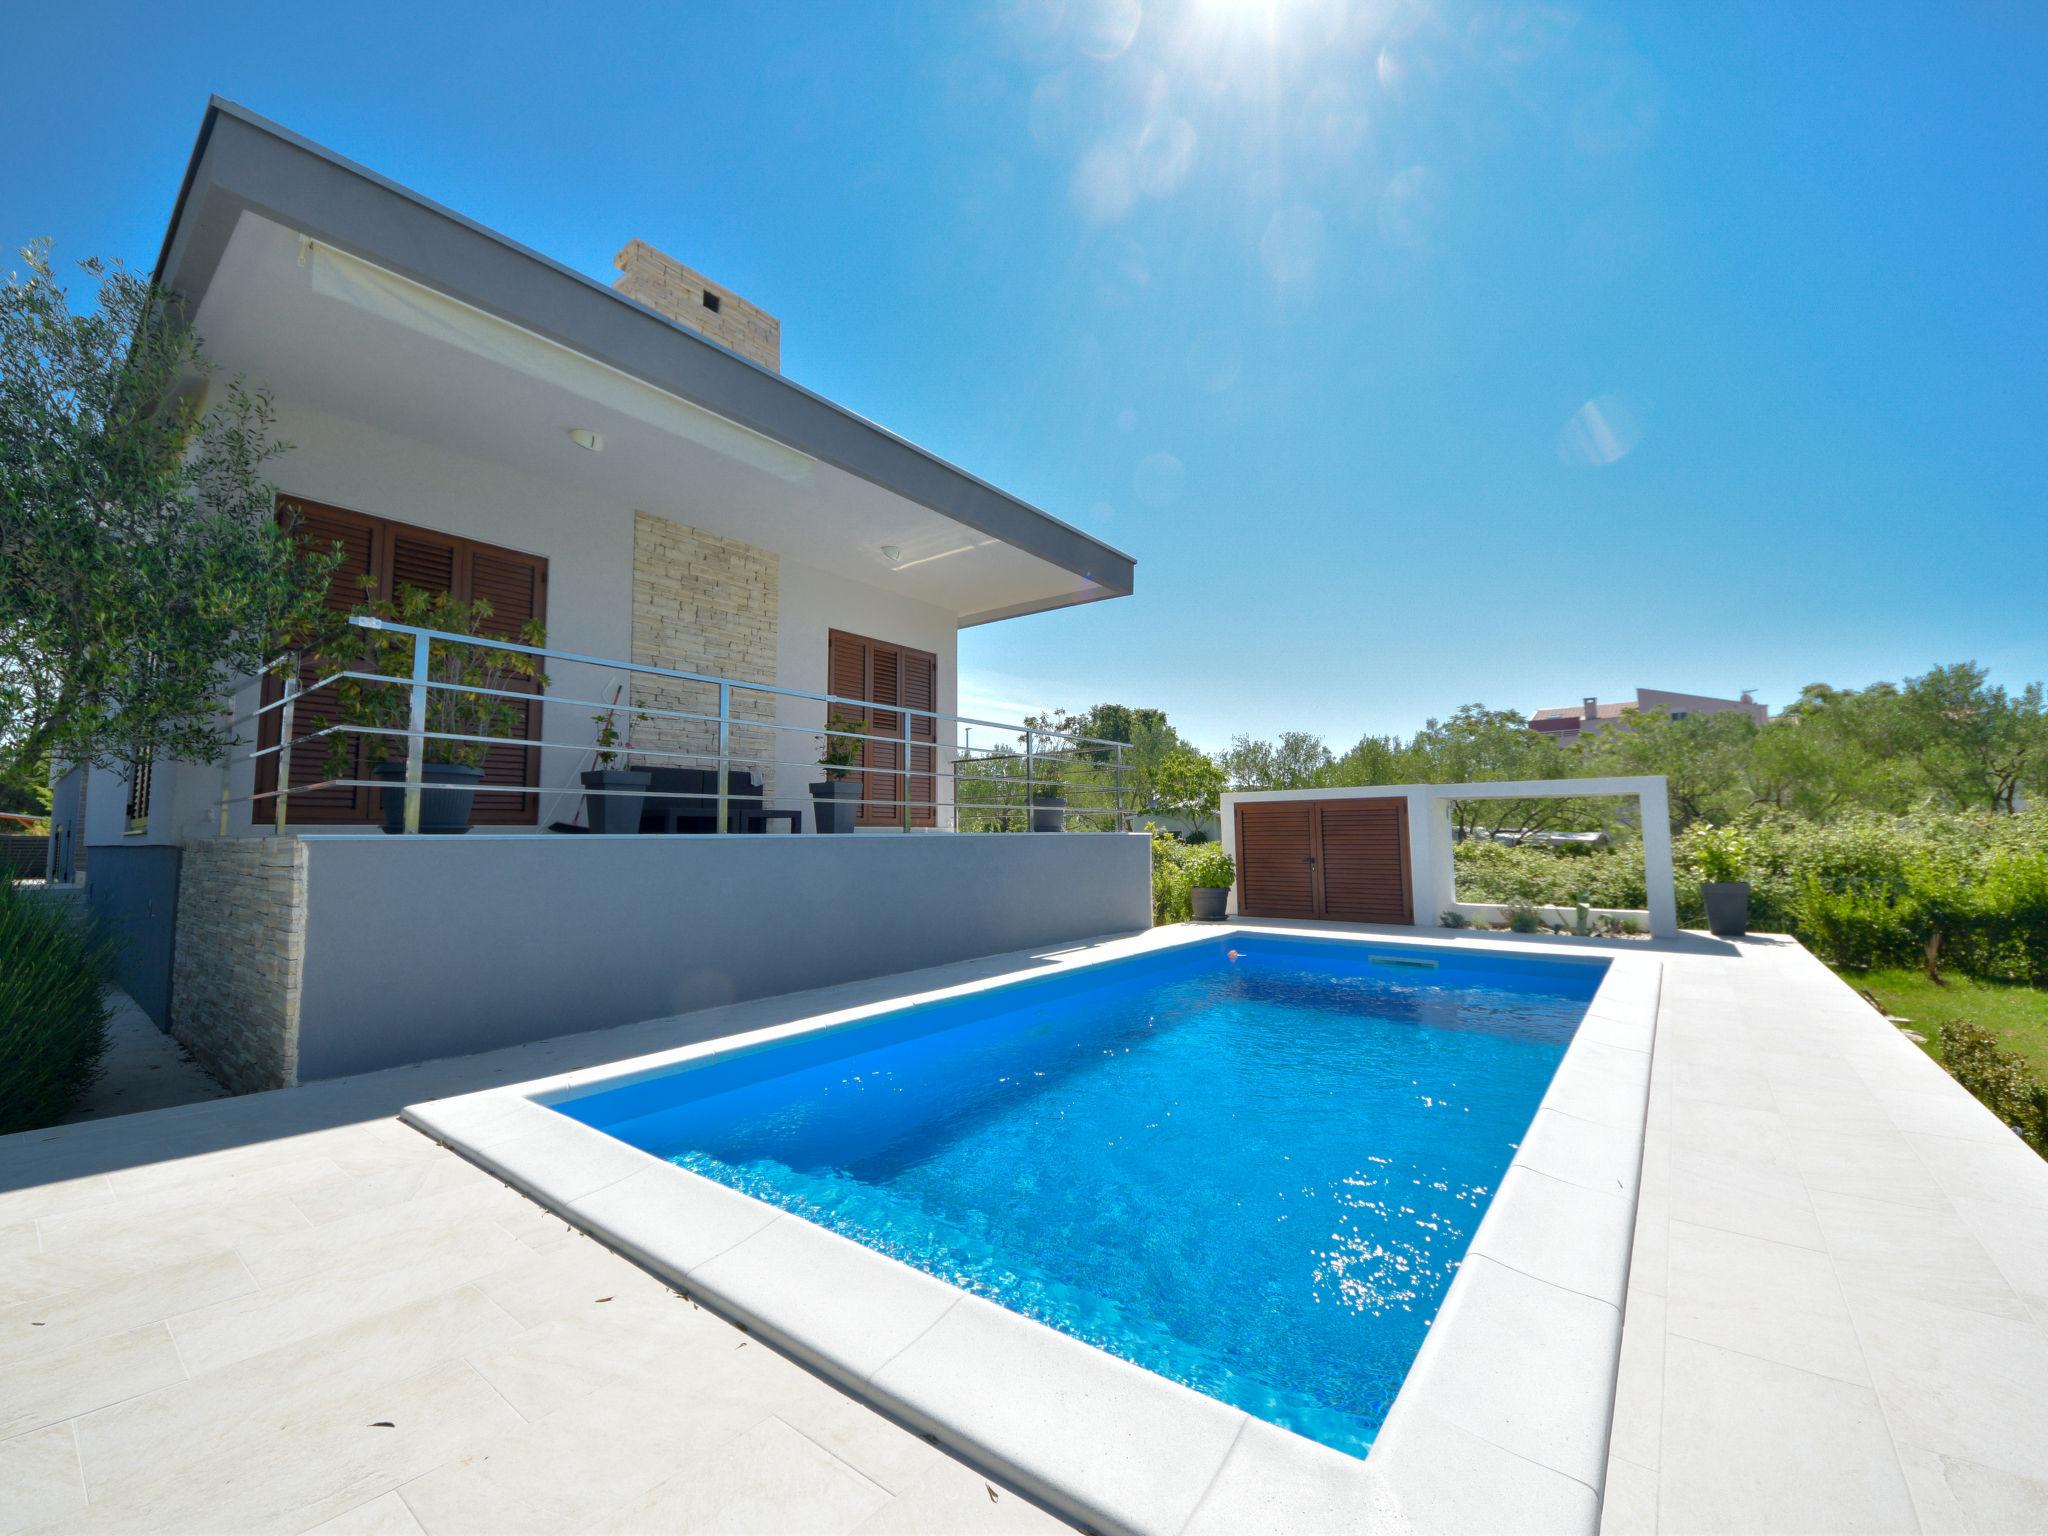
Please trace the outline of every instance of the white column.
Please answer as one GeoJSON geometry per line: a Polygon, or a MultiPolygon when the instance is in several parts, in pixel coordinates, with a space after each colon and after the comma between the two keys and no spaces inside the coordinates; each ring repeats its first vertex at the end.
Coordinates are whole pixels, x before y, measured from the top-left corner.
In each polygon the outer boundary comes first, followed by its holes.
{"type": "Polygon", "coordinates": [[[1411,865],[1418,873],[1415,881],[1416,923],[1421,926],[1436,926],[1442,913],[1455,903],[1456,872],[1450,798],[1424,790],[1410,795],[1411,841],[1411,865]]]}
{"type": "Polygon", "coordinates": [[[1645,781],[1638,795],[1650,929],[1654,937],[1666,938],[1678,936],[1679,930],[1675,899],[1675,884],[1666,780],[1660,776],[1645,781]]]}

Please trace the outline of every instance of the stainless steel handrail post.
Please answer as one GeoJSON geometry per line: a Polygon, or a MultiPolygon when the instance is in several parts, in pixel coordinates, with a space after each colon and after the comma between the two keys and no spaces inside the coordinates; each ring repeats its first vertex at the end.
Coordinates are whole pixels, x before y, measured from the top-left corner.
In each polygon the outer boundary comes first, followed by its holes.
{"type": "Polygon", "coordinates": [[[731,742],[731,683],[722,681],[719,685],[717,812],[716,831],[721,834],[728,832],[729,802],[729,773],[731,742]]]}
{"type": "Polygon", "coordinates": [[[1032,830],[1035,811],[1035,732],[1027,726],[1024,732],[1025,795],[1024,800],[1024,829],[1027,833],[1032,830]]]}
{"type": "Polygon", "coordinates": [[[913,826],[912,791],[911,769],[912,765],[913,713],[906,707],[902,712],[903,739],[901,764],[902,772],[900,781],[902,829],[905,833],[911,833],[913,826]]]}
{"type": "Polygon", "coordinates": [[[403,818],[403,832],[409,835],[419,833],[427,706],[427,684],[429,679],[431,640],[425,633],[415,635],[407,740],[407,753],[403,818]]]}
{"type": "Polygon", "coordinates": [[[1113,821],[1116,830],[1120,832],[1129,830],[1124,798],[1125,744],[1120,742],[1116,744],[1115,763],[1115,811],[1113,821]]]}
{"type": "Polygon", "coordinates": [[[294,741],[295,702],[300,690],[300,658],[295,652],[290,658],[291,669],[285,681],[279,735],[280,750],[277,754],[277,792],[274,809],[274,831],[280,835],[285,834],[288,818],[289,779],[294,741]]]}

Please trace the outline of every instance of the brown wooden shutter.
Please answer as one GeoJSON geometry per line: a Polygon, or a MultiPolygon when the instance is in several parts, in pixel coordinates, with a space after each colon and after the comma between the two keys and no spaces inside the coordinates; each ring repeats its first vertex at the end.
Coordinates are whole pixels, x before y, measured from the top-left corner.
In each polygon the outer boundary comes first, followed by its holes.
{"type": "Polygon", "coordinates": [[[1319,824],[1319,866],[1323,897],[1323,917],[1366,923],[1408,924],[1413,922],[1409,877],[1406,801],[1402,796],[1325,801],[1317,804],[1319,824]]]}
{"type": "MultiPolygon", "coordinates": [[[[280,516],[297,515],[299,539],[325,553],[339,544],[342,558],[331,578],[324,602],[330,610],[346,612],[366,598],[365,578],[379,578],[385,546],[378,520],[318,504],[291,501],[281,504],[280,516]]],[[[300,743],[290,754],[289,785],[315,784],[327,778],[328,737],[305,738],[338,718],[338,704],[331,688],[307,693],[294,708],[293,736],[300,743]]],[[[292,823],[319,824],[347,823],[369,819],[372,790],[342,787],[308,791],[292,790],[287,810],[292,823]]],[[[275,754],[258,760],[256,790],[262,794],[277,788],[275,754]]],[[[278,743],[281,711],[272,711],[261,719],[258,744],[267,749],[278,743]]],[[[352,746],[350,760],[338,778],[364,778],[364,746],[359,738],[352,746]]],[[[274,801],[263,799],[253,802],[251,821],[266,824],[274,819],[274,801]]],[[[300,669],[300,689],[309,689],[320,680],[310,660],[300,669]]],[[[262,702],[274,703],[283,691],[275,678],[265,678],[262,702]]]]}
{"type": "MultiPolygon", "coordinates": [[[[546,596],[545,562],[534,557],[500,552],[473,545],[465,552],[468,565],[468,601],[484,600],[493,612],[480,627],[487,633],[515,641],[529,619],[544,620],[546,596]]],[[[491,747],[484,760],[484,784],[538,785],[541,768],[539,747],[491,747]]],[[[539,796],[522,793],[485,793],[476,795],[472,818],[475,825],[529,825],[536,820],[539,796]]],[[[513,730],[531,740],[540,737],[542,708],[537,702],[520,706],[521,716],[513,730]]],[[[506,683],[508,691],[539,693],[539,687],[531,679],[513,678],[506,683]]]]}
{"type": "MultiPolygon", "coordinates": [[[[369,594],[386,599],[401,585],[447,594],[464,603],[482,598],[493,608],[485,632],[512,639],[528,618],[546,622],[547,562],[543,558],[335,507],[281,497],[279,512],[296,511],[301,538],[324,549],[340,542],[345,553],[326,594],[329,608],[345,612],[365,599],[364,577],[372,578],[369,594]]],[[[338,788],[290,795],[288,813],[292,824],[339,824],[380,820],[381,808],[378,790],[338,788]]],[[[503,746],[490,749],[484,761],[484,784],[537,785],[541,765],[538,747],[503,746]]],[[[538,795],[489,791],[477,795],[471,820],[478,825],[528,825],[538,821],[538,795]]],[[[308,694],[295,709],[294,735],[301,737],[336,718],[337,708],[330,689],[308,694]]],[[[347,778],[368,778],[375,763],[404,750],[402,740],[358,738],[347,778]]],[[[291,784],[316,782],[325,777],[327,738],[302,743],[294,755],[291,784]]],[[[521,733],[533,740],[540,735],[540,705],[525,705],[521,733]]],[[[262,745],[274,744],[278,727],[274,711],[263,726],[262,745]]],[[[272,801],[256,801],[252,820],[271,821],[272,801]]],[[[275,776],[259,765],[258,790],[272,789],[275,776]]],[[[302,688],[319,681],[310,668],[301,671],[302,688]]],[[[275,682],[266,682],[265,702],[277,697],[275,682]]],[[[509,687],[539,692],[522,679],[509,687]]]]}
{"type": "MultiPolygon", "coordinates": [[[[935,767],[937,732],[936,718],[929,714],[911,714],[909,718],[911,741],[907,794],[912,804],[912,825],[931,826],[936,824],[935,787],[935,767]]],[[[928,654],[906,650],[901,652],[898,701],[910,709],[931,710],[936,708],[936,658],[928,654]]]]}
{"type": "MultiPolygon", "coordinates": [[[[936,708],[937,660],[931,653],[834,630],[828,634],[828,692],[868,702],[859,710],[833,705],[843,713],[861,715],[867,734],[900,739],[905,715],[896,705],[924,709],[936,708]]],[[[899,740],[869,741],[862,754],[862,800],[855,823],[862,826],[902,826],[904,795],[912,799],[912,825],[934,826],[935,746],[916,746],[916,742],[937,742],[936,722],[930,716],[911,717],[911,762],[904,764],[904,749],[899,740]]]]}
{"type": "Polygon", "coordinates": [[[1236,823],[1239,911],[1246,916],[1289,918],[1317,917],[1313,805],[1308,802],[1269,802],[1238,805],[1236,823]]]}

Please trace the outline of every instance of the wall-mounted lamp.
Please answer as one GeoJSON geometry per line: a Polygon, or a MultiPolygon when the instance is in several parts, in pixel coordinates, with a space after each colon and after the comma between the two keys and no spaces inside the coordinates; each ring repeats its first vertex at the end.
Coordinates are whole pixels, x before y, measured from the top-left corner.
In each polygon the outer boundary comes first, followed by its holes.
{"type": "Polygon", "coordinates": [[[603,451],[603,437],[589,428],[568,428],[568,435],[575,444],[589,451],[596,452],[603,451]]]}

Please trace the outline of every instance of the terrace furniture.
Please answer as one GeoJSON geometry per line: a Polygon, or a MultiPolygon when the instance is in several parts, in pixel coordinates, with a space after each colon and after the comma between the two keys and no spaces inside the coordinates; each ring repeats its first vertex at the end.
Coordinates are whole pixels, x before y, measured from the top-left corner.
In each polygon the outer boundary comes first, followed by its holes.
{"type": "Polygon", "coordinates": [[[787,822],[791,834],[800,834],[802,830],[802,811],[797,809],[768,808],[764,809],[745,809],[740,814],[740,823],[743,831],[751,833],[765,833],[771,823],[779,820],[787,822]]]}
{"type": "MultiPolygon", "coordinates": [[[[648,768],[649,782],[642,808],[640,827],[642,833],[712,833],[717,831],[717,774],[713,768],[648,768]]],[[[744,831],[743,813],[763,810],[763,787],[759,773],[733,768],[727,772],[727,831],[744,831]]]]}

